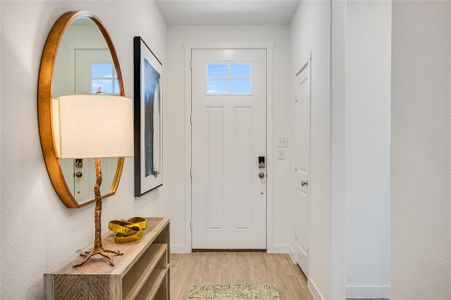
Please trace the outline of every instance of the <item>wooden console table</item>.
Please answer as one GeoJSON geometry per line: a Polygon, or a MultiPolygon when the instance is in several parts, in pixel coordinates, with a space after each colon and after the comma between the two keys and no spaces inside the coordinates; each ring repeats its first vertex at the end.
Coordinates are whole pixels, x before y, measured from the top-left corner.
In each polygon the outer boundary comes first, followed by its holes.
{"type": "Polygon", "coordinates": [[[64,264],[52,272],[44,274],[44,286],[46,299],[90,299],[94,300],[107,299],[143,299],[170,300],[170,292],[169,220],[165,218],[148,218],[148,227],[144,232],[143,238],[138,242],[126,244],[115,244],[112,233],[106,234],[103,239],[103,245],[105,249],[118,250],[125,254],[121,256],[114,256],[115,266],[111,267],[107,260],[101,258],[93,259],[84,266],[77,268],[71,267],[81,260],[79,253],[75,255],[64,264]]]}

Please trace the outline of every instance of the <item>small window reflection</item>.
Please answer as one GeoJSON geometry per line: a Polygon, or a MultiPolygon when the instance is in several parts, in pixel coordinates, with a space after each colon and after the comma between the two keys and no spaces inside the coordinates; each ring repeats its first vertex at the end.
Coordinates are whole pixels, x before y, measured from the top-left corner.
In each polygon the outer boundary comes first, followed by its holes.
{"type": "Polygon", "coordinates": [[[116,71],[112,63],[92,63],[91,66],[91,94],[106,94],[117,95],[120,93],[120,89],[116,71]]]}
{"type": "Polygon", "coordinates": [[[91,76],[94,78],[112,78],[113,76],[113,71],[112,64],[92,64],[91,69],[91,76]]]}
{"type": "Polygon", "coordinates": [[[114,82],[114,93],[115,95],[119,95],[120,93],[120,89],[118,80],[116,79],[114,82]]]}
{"type": "Polygon", "coordinates": [[[92,88],[91,92],[94,94],[113,94],[113,85],[111,80],[104,80],[94,79],[96,80],[92,80],[92,88]]]}

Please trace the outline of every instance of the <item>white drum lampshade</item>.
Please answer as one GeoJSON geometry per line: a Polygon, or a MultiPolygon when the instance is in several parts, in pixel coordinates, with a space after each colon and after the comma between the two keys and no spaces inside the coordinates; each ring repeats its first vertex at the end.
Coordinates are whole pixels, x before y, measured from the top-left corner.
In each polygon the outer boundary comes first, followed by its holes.
{"type": "Polygon", "coordinates": [[[133,156],[133,114],[132,101],[126,97],[103,95],[71,95],[67,96],[62,96],[52,102],[53,118],[53,126],[56,152],[58,158],[89,158],[120,157],[133,156]]]}
{"type": "Polygon", "coordinates": [[[114,262],[110,254],[123,255],[118,251],[106,250],[102,248],[101,227],[102,199],[100,189],[102,181],[101,158],[133,156],[133,120],[132,101],[124,97],[101,95],[71,95],[59,97],[52,102],[52,123],[56,157],[73,159],[80,158],[95,158],[96,180],[94,188],[95,200],[96,205],[94,218],[95,224],[95,237],[93,249],[87,254],[82,262],[72,267],[81,267],[94,256],[99,255],[109,260],[110,264],[114,267],[114,262]]]}

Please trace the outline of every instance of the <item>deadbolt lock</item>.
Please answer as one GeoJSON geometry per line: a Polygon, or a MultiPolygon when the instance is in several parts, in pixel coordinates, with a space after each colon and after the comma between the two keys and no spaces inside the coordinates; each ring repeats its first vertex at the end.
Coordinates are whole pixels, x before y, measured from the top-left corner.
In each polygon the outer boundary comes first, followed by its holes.
{"type": "Polygon", "coordinates": [[[265,156],[258,156],[258,168],[263,169],[265,168],[265,156]]]}
{"type": "Polygon", "coordinates": [[[83,159],[75,159],[75,167],[80,168],[84,167],[83,166],[83,159]]]}

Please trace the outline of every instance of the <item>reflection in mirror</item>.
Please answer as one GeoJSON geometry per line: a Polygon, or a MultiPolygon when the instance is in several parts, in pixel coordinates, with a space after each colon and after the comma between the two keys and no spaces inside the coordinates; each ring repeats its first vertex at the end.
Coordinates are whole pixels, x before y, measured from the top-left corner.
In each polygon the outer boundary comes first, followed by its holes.
{"type": "MultiPolygon", "coordinates": [[[[117,75],[109,48],[98,26],[88,17],[80,16],[70,24],[64,33],[61,43],[58,49],[53,80],[52,98],[56,100],[58,96],[78,94],[103,94],[120,95],[120,89],[117,75]]],[[[77,202],[81,204],[94,198],[93,188],[96,178],[95,172],[94,159],[59,159],[60,164],[67,186],[77,202]]],[[[101,160],[102,165],[103,181],[101,187],[101,195],[110,193],[114,180],[118,163],[118,158],[106,158],[101,160]]]]}

